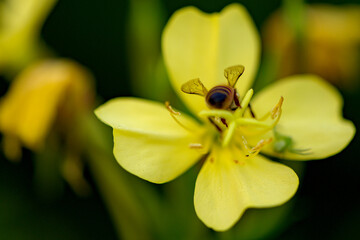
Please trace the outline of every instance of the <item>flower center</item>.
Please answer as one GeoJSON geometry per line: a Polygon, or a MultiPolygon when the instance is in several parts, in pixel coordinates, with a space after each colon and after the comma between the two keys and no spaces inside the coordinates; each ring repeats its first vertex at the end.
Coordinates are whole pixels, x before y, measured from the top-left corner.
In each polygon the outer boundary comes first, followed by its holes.
{"type": "Polygon", "coordinates": [[[253,95],[253,91],[251,88],[246,94],[242,100],[239,107],[234,111],[219,109],[202,110],[199,114],[201,117],[205,117],[209,119],[210,123],[216,127],[220,134],[220,139],[222,147],[226,147],[232,142],[239,146],[244,153],[245,157],[253,156],[259,153],[262,147],[271,142],[273,138],[261,139],[254,145],[256,146],[250,147],[246,137],[261,136],[275,127],[281,116],[281,107],[284,100],[282,96],[279,101],[272,110],[259,119],[255,118],[255,115],[252,110],[250,104],[253,95]],[[246,114],[247,110],[251,114],[246,114]]]}
{"type": "MultiPolygon", "coordinates": [[[[228,82],[228,85],[217,85],[208,91],[199,78],[193,79],[186,82],[181,86],[182,93],[193,94],[205,97],[206,104],[211,109],[200,111],[199,116],[208,120],[211,126],[216,128],[217,132],[211,141],[217,145],[223,147],[228,147],[231,143],[231,147],[236,147],[243,151],[245,157],[256,156],[264,146],[273,141],[272,137],[265,137],[267,132],[274,129],[277,124],[281,116],[281,109],[284,98],[280,96],[280,99],[273,109],[260,118],[256,118],[255,114],[251,107],[250,102],[253,96],[253,89],[249,90],[241,100],[235,87],[236,83],[245,70],[244,66],[240,65],[236,65],[224,69],[224,75],[228,82]]],[[[276,137],[273,146],[275,151],[282,152],[291,150],[292,142],[291,137],[280,135],[274,130],[272,136],[276,137]]],[[[192,132],[196,131],[185,126],[180,120],[180,113],[174,111],[167,102],[166,106],[174,120],[184,128],[192,132]]],[[[190,148],[198,148],[203,144],[190,144],[190,148]]],[[[214,129],[210,129],[209,134],[213,134],[214,129]]]]}

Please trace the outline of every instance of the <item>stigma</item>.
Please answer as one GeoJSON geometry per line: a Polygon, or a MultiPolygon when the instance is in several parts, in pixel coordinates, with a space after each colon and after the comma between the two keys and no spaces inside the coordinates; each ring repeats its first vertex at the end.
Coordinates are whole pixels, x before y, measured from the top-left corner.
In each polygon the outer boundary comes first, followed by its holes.
{"type": "MultiPolygon", "coordinates": [[[[254,92],[251,88],[239,102],[237,108],[234,110],[230,108],[215,108],[209,107],[209,109],[203,110],[198,114],[200,118],[204,120],[205,124],[205,128],[208,133],[213,136],[211,142],[205,144],[224,148],[231,147],[235,147],[241,152],[240,157],[244,159],[254,157],[260,152],[262,148],[271,143],[274,149],[274,150],[285,151],[288,146],[292,146],[292,144],[284,144],[283,142],[284,136],[279,134],[275,128],[281,117],[284,98],[281,96],[276,105],[265,114],[259,118],[255,117],[256,108],[253,110],[251,106],[251,102],[254,92]]],[[[175,111],[167,101],[165,105],[171,116],[179,125],[191,133],[198,132],[194,129],[192,129],[184,123],[180,112],[175,111]]],[[[189,148],[200,151],[204,149],[204,143],[190,143],[189,148]]],[[[285,138],[289,142],[291,138],[285,138]]]]}

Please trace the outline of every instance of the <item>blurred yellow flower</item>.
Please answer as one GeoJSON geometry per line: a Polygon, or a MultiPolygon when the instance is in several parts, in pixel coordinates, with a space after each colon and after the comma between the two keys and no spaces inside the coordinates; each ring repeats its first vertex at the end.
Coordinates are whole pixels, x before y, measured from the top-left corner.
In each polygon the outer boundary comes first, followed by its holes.
{"type": "Polygon", "coordinates": [[[92,78],[86,70],[74,62],[65,60],[44,60],[34,63],[22,72],[13,82],[8,92],[0,101],[0,131],[4,134],[5,148],[5,152],[10,159],[19,156],[19,146],[23,145],[33,150],[41,150],[48,135],[52,132],[54,123],[57,122],[57,129],[70,139],[78,117],[85,111],[89,111],[93,103],[93,93],[92,78]]]}
{"type": "Polygon", "coordinates": [[[292,28],[289,22],[289,16],[286,17],[284,10],[278,11],[271,16],[267,21],[264,27],[264,44],[265,52],[269,53],[279,61],[277,70],[277,75],[280,77],[298,73],[312,73],[317,74],[340,87],[349,88],[357,84],[356,80],[360,72],[358,66],[360,59],[360,7],[356,5],[340,6],[335,6],[323,4],[306,5],[303,17],[302,35],[302,39],[297,39],[296,29],[292,28]]]}
{"type": "Polygon", "coordinates": [[[113,128],[114,140],[114,154],[120,165],[130,172],[146,180],[156,183],[162,183],[171,181],[201,159],[205,160],[196,182],[194,198],[195,209],[198,216],[207,226],[218,231],[225,231],[236,223],[248,207],[268,207],[280,205],[293,196],[298,186],[298,178],[291,168],[258,155],[260,151],[272,156],[296,160],[321,159],[340,152],[351,140],[355,131],[353,123],[341,117],[342,99],[338,92],[319,78],[312,76],[295,76],[275,84],[260,92],[252,99],[253,91],[249,89],[256,73],[260,51],[258,33],[247,11],[240,4],[231,4],[220,13],[206,14],[193,7],[187,7],[176,12],[169,21],[163,33],[162,43],[165,62],[174,88],[192,112],[200,118],[200,123],[182,113],[177,112],[167,104],[167,108],[161,104],[151,101],[133,98],[119,98],[111,100],[98,108],[95,112],[99,119],[113,128]],[[234,80],[232,70],[228,71],[228,67],[239,64],[244,65],[246,70],[237,83],[236,90],[240,95],[240,106],[236,110],[220,109],[209,109],[202,97],[186,94],[182,90],[189,79],[199,78],[205,86],[202,90],[227,83],[222,75],[226,68],[225,76],[231,84],[234,80]],[[252,109],[257,117],[252,116],[250,110],[250,99],[252,109]]]}
{"type": "Polygon", "coordinates": [[[5,68],[16,69],[22,66],[36,55],[37,55],[40,47],[39,36],[42,25],[48,14],[57,1],[58,0],[6,0],[4,1],[0,1],[0,73],[2,73],[5,68]]]}

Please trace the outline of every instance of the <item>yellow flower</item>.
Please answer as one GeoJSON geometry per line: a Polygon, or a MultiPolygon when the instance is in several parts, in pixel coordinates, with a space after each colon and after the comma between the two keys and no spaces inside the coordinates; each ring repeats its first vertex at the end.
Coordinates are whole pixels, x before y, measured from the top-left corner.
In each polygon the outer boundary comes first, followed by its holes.
{"type": "Polygon", "coordinates": [[[65,60],[44,60],[34,63],[22,72],[13,82],[8,92],[0,101],[0,131],[4,134],[5,148],[5,152],[10,159],[19,157],[19,146],[23,145],[32,150],[41,150],[48,135],[52,132],[54,122],[58,123],[57,129],[61,130],[64,135],[68,134],[69,139],[73,133],[72,128],[76,122],[78,117],[85,111],[90,109],[92,105],[93,93],[91,77],[87,71],[77,64],[71,61],[65,60]]]}
{"type": "Polygon", "coordinates": [[[40,47],[38,39],[43,22],[47,15],[55,4],[57,0],[6,0],[0,2],[0,72],[3,72],[3,69],[7,67],[14,68],[21,66],[36,55],[40,47]]]}
{"type": "Polygon", "coordinates": [[[227,230],[236,223],[246,209],[252,207],[270,207],[280,205],[293,196],[298,186],[298,178],[291,168],[258,155],[260,150],[268,155],[290,159],[301,160],[324,158],[339,152],[349,143],[355,132],[353,124],[341,117],[342,100],[337,91],[319,78],[312,76],[296,76],[277,83],[260,92],[252,99],[253,91],[249,89],[257,69],[259,54],[259,41],[258,34],[247,11],[239,4],[231,4],[220,13],[206,14],[192,7],[187,7],[176,12],[169,21],[164,31],[162,40],[165,62],[174,88],[189,108],[202,121],[200,123],[182,113],[176,112],[167,103],[167,109],[161,104],[151,101],[133,98],[119,98],[111,100],[98,108],[95,112],[99,119],[113,128],[114,140],[114,154],[120,165],[128,171],[142,178],[155,183],[162,183],[170,181],[180,175],[200,159],[205,160],[196,182],[194,198],[195,209],[198,216],[207,226],[218,231],[227,230]],[[231,84],[242,74],[235,71],[239,66],[227,68],[239,64],[245,66],[245,71],[236,84],[236,91],[241,95],[240,106],[233,110],[225,109],[209,109],[203,97],[186,94],[191,88],[189,79],[199,78],[204,85],[198,80],[194,80],[199,88],[194,92],[205,91],[219,85],[226,85],[226,77],[231,84]],[[250,113],[250,100],[255,119],[250,113]]]}
{"type": "Polygon", "coordinates": [[[300,43],[297,41],[295,31],[284,16],[284,10],[276,11],[267,21],[264,28],[264,39],[265,51],[278,58],[279,63],[279,67],[276,71],[278,76],[286,76],[291,74],[304,72],[317,74],[338,86],[349,88],[353,87],[359,74],[358,65],[360,58],[359,50],[360,40],[360,30],[358,26],[360,21],[360,6],[356,5],[335,6],[327,4],[314,4],[310,5],[306,5],[303,18],[304,23],[302,26],[303,35],[300,43]]]}

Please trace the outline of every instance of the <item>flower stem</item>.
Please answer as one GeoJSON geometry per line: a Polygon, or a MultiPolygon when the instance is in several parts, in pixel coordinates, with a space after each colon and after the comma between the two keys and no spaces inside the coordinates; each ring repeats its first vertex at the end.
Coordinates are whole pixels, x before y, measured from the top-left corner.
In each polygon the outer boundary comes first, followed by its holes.
{"type": "MultiPolygon", "coordinates": [[[[135,189],[134,184],[137,184],[116,162],[111,153],[111,142],[107,141],[112,137],[107,135],[105,131],[103,131],[101,123],[91,115],[83,117],[82,122],[83,140],[86,145],[85,149],[88,159],[88,163],[100,192],[107,206],[112,217],[118,234],[121,239],[151,239],[150,222],[146,217],[146,210],[133,189],[135,189]]],[[[149,199],[153,198],[151,191],[144,199],[149,199]]]]}

